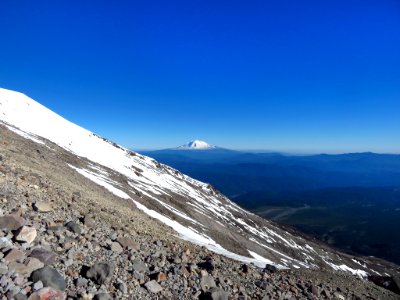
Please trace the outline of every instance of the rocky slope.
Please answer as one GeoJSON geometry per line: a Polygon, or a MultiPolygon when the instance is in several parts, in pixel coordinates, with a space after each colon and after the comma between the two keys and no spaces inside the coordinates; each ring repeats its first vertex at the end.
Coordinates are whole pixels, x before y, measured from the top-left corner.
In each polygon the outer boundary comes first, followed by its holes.
{"type": "Polygon", "coordinates": [[[370,274],[398,274],[397,266],[370,258],[354,258],[331,249],[244,211],[208,185],[194,180],[149,158],[139,155],[101,138],[61,118],[22,94],[0,90],[1,150],[2,222],[2,269],[4,281],[0,283],[4,293],[29,295],[36,289],[42,291],[39,281],[44,285],[50,285],[44,277],[57,278],[52,272],[61,273],[60,284],[52,287],[61,290],[66,286],[70,298],[89,297],[102,291],[118,298],[150,298],[159,297],[187,299],[220,296],[223,300],[228,296],[263,298],[264,296],[288,298],[293,297],[303,298],[343,296],[356,298],[368,295],[390,299],[396,296],[354,276],[338,275],[334,271],[343,271],[363,276],[370,274]],[[273,273],[275,266],[281,269],[289,267],[296,269],[273,273]],[[19,237],[20,231],[32,240],[27,241],[19,237]],[[50,262],[39,258],[50,256],[57,254],[50,262]],[[324,278],[321,274],[333,279],[330,285],[324,278]],[[270,271],[264,269],[266,262],[270,264],[270,271]],[[307,272],[303,268],[318,269],[307,272]],[[189,244],[176,237],[195,243],[189,244]],[[51,266],[44,268],[45,263],[51,266]]]}

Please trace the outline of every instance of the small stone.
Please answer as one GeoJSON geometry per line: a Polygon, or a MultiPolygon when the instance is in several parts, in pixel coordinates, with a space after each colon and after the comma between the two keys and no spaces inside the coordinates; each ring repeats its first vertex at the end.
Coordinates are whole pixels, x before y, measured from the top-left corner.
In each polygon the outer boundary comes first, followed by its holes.
{"type": "Polygon", "coordinates": [[[92,300],[93,298],[93,294],[91,293],[83,292],[85,293],[81,293],[81,295],[80,300],[92,300]]]}
{"type": "Polygon", "coordinates": [[[24,282],[24,277],[20,275],[19,275],[15,277],[13,281],[17,286],[22,286],[24,282]]]}
{"type": "Polygon", "coordinates": [[[117,242],[112,242],[114,243],[111,243],[110,249],[114,252],[120,254],[118,253],[122,253],[124,251],[121,245],[117,242]]]}
{"type": "Polygon", "coordinates": [[[132,269],[137,272],[141,273],[149,271],[148,270],[148,268],[145,263],[144,263],[139,259],[134,259],[132,263],[132,269]]]}
{"type": "Polygon", "coordinates": [[[101,285],[109,281],[111,278],[113,274],[114,270],[114,265],[107,263],[96,263],[87,271],[86,276],[89,279],[91,279],[96,283],[101,285]]]}
{"type": "Polygon", "coordinates": [[[11,231],[16,230],[22,227],[25,223],[25,219],[17,215],[13,214],[9,215],[1,216],[0,219],[0,229],[6,229],[11,231]]]}
{"type": "Polygon", "coordinates": [[[28,299],[29,300],[66,300],[66,295],[64,292],[54,289],[50,287],[45,287],[33,293],[28,299]]]}
{"type": "Polygon", "coordinates": [[[268,292],[272,290],[273,288],[271,284],[266,281],[262,280],[263,281],[255,281],[255,285],[261,289],[266,291],[268,292]]]}
{"type": "Polygon", "coordinates": [[[328,298],[331,298],[331,294],[330,293],[327,289],[323,289],[321,292],[321,294],[328,298]]]}
{"type": "Polygon", "coordinates": [[[33,289],[35,291],[42,289],[44,287],[42,281],[37,281],[35,284],[34,282],[33,289]]]}
{"type": "Polygon", "coordinates": [[[265,269],[267,271],[271,273],[274,273],[278,271],[278,268],[275,266],[270,264],[266,264],[265,269]]]}
{"type": "Polygon", "coordinates": [[[86,287],[88,284],[88,280],[85,278],[80,277],[76,279],[75,284],[76,287],[86,287]]]}
{"type": "Polygon", "coordinates": [[[44,264],[38,260],[34,258],[29,258],[25,263],[11,262],[9,265],[9,269],[14,270],[16,273],[21,274],[25,276],[30,276],[32,272],[41,268],[45,265],[44,264]]]}
{"type": "Polygon", "coordinates": [[[44,267],[44,265],[39,259],[33,257],[29,257],[25,263],[27,269],[27,273],[25,273],[30,275],[33,271],[35,271],[44,267]]]}
{"type": "Polygon", "coordinates": [[[127,294],[128,290],[126,284],[124,282],[120,281],[117,285],[118,286],[116,286],[118,290],[122,292],[123,294],[127,294]]]}
{"type": "Polygon", "coordinates": [[[35,239],[37,235],[37,232],[35,228],[27,226],[23,226],[17,233],[15,237],[16,240],[20,242],[25,242],[31,244],[35,239]]]}
{"type": "Polygon", "coordinates": [[[81,234],[82,232],[82,228],[76,223],[72,221],[71,221],[69,222],[64,226],[68,229],[68,230],[72,232],[77,234],[81,234]]]}
{"type": "Polygon", "coordinates": [[[42,281],[43,285],[46,287],[51,287],[55,289],[61,290],[65,290],[66,286],[66,284],[65,280],[58,272],[58,271],[48,266],[45,266],[44,268],[37,270],[33,272],[31,277],[33,282],[42,281]]]}
{"type": "Polygon", "coordinates": [[[96,294],[93,299],[96,300],[112,300],[112,298],[109,294],[105,293],[98,293],[100,294],[96,294]]]}
{"type": "Polygon", "coordinates": [[[167,280],[167,277],[165,273],[161,272],[158,273],[156,278],[157,282],[162,282],[167,280]]]}
{"type": "Polygon", "coordinates": [[[214,264],[212,260],[209,260],[202,262],[198,264],[198,267],[201,269],[203,269],[210,273],[215,269],[214,264]]]}
{"type": "Polygon", "coordinates": [[[207,277],[203,277],[200,282],[200,287],[201,285],[202,290],[207,290],[213,287],[216,287],[215,281],[214,281],[213,277],[209,276],[205,276],[207,277]]]}
{"type": "Polygon", "coordinates": [[[13,299],[18,300],[26,300],[28,299],[27,296],[21,293],[19,293],[13,297],[15,298],[13,299]]]}
{"type": "Polygon", "coordinates": [[[146,283],[145,284],[146,289],[150,292],[153,293],[158,293],[162,291],[163,290],[161,286],[154,280],[152,280],[146,283]]]}
{"type": "Polygon", "coordinates": [[[319,297],[320,293],[319,288],[313,285],[312,287],[311,285],[311,293],[314,295],[319,297]]]}
{"type": "Polygon", "coordinates": [[[5,275],[8,271],[8,267],[4,265],[1,265],[0,263],[0,276],[3,275],[5,275]]]}
{"type": "Polygon", "coordinates": [[[25,253],[17,249],[13,249],[4,257],[5,261],[10,262],[21,260],[22,260],[26,257],[25,253]]]}
{"type": "Polygon", "coordinates": [[[345,297],[341,294],[337,292],[336,292],[332,295],[336,298],[334,299],[345,300],[345,297]]]}
{"type": "Polygon", "coordinates": [[[117,241],[124,249],[136,250],[137,252],[140,248],[139,244],[137,243],[133,240],[129,238],[123,237],[119,237],[118,236],[117,241]]]}
{"type": "Polygon", "coordinates": [[[83,220],[84,225],[90,228],[95,227],[95,223],[96,224],[94,219],[88,216],[85,216],[83,220]]]}
{"type": "Polygon", "coordinates": [[[205,293],[205,299],[210,300],[228,300],[228,293],[227,293],[223,290],[220,288],[214,287],[205,293]]]}
{"type": "Polygon", "coordinates": [[[52,205],[50,203],[41,201],[37,201],[33,206],[34,210],[39,211],[37,212],[47,213],[53,211],[52,205]]]}
{"type": "Polygon", "coordinates": [[[6,237],[1,237],[0,240],[0,249],[7,248],[7,247],[11,247],[12,245],[12,241],[6,237]]]}
{"type": "Polygon", "coordinates": [[[43,263],[46,265],[50,265],[54,263],[58,255],[51,251],[49,251],[43,248],[34,248],[29,255],[29,257],[33,257],[38,259],[43,263]]]}

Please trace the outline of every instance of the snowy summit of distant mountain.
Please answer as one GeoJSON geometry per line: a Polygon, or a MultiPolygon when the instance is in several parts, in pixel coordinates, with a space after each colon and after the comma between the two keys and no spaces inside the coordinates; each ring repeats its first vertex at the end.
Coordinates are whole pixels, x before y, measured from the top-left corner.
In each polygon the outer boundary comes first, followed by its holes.
{"type": "Polygon", "coordinates": [[[204,141],[198,140],[194,140],[192,141],[176,148],[178,150],[204,150],[217,149],[217,147],[213,145],[211,145],[204,141]]]}

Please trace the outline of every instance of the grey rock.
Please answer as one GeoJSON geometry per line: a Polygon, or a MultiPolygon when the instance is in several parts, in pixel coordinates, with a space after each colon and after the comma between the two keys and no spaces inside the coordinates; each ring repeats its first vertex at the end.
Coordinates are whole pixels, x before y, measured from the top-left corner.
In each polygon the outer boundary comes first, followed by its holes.
{"type": "Polygon", "coordinates": [[[265,281],[255,281],[255,285],[261,289],[262,289],[268,292],[272,290],[273,288],[273,286],[269,283],[265,281]]]}
{"type": "Polygon", "coordinates": [[[82,228],[75,222],[72,221],[68,222],[65,226],[68,230],[72,232],[77,234],[81,234],[82,232],[82,228]]]}
{"type": "Polygon", "coordinates": [[[92,280],[96,283],[101,285],[109,281],[111,278],[113,274],[114,270],[114,265],[109,263],[96,263],[87,271],[86,276],[87,278],[92,280]]]}
{"type": "Polygon", "coordinates": [[[0,240],[0,249],[6,248],[7,247],[11,247],[12,245],[12,244],[11,240],[6,237],[1,237],[0,240]]]}
{"type": "Polygon", "coordinates": [[[5,275],[8,271],[8,267],[5,265],[0,264],[0,276],[3,275],[5,275]]]}
{"type": "Polygon", "coordinates": [[[49,287],[63,291],[66,287],[66,283],[64,278],[58,273],[58,271],[48,266],[46,266],[42,268],[33,272],[31,278],[33,282],[42,281],[44,287],[49,287]]]}
{"type": "Polygon", "coordinates": [[[24,219],[21,217],[14,214],[10,214],[12,215],[8,215],[2,216],[0,218],[0,229],[15,230],[16,230],[22,227],[25,223],[25,219],[24,219]]]}
{"type": "Polygon", "coordinates": [[[265,269],[267,271],[271,273],[274,273],[278,271],[278,268],[275,266],[270,264],[266,264],[265,269]]]}
{"type": "Polygon", "coordinates": [[[202,277],[200,283],[201,287],[203,290],[207,290],[211,288],[216,287],[215,281],[214,281],[213,277],[209,276],[204,276],[206,277],[202,277]]]}
{"type": "Polygon", "coordinates": [[[27,296],[21,293],[19,293],[13,297],[15,298],[13,299],[18,300],[26,300],[28,299],[27,296]]]}
{"type": "Polygon", "coordinates": [[[116,286],[118,290],[122,292],[123,294],[127,294],[128,291],[127,286],[125,282],[120,281],[116,286]]]}
{"type": "Polygon", "coordinates": [[[132,269],[137,272],[141,273],[149,271],[148,270],[148,268],[145,263],[144,263],[139,259],[134,259],[132,263],[132,269]]]}
{"type": "Polygon", "coordinates": [[[42,281],[37,281],[35,284],[34,282],[33,289],[35,291],[42,289],[44,287],[42,281]]]}
{"type": "Polygon", "coordinates": [[[150,292],[153,293],[158,293],[162,291],[163,290],[161,286],[154,280],[152,280],[146,283],[145,284],[146,289],[150,292]]]}
{"type": "Polygon", "coordinates": [[[208,300],[228,300],[228,293],[227,293],[223,290],[220,288],[214,287],[205,293],[205,299],[208,300]]]}
{"type": "Polygon", "coordinates": [[[29,255],[29,257],[37,258],[39,260],[46,265],[50,265],[54,263],[58,255],[51,251],[49,251],[43,248],[34,248],[29,255]]]}
{"type": "Polygon", "coordinates": [[[51,212],[53,209],[51,204],[47,202],[40,201],[36,201],[38,202],[34,203],[33,207],[36,211],[44,213],[51,212]]]}
{"type": "Polygon", "coordinates": [[[78,287],[86,287],[88,284],[88,280],[85,278],[80,277],[75,280],[75,285],[78,287]]]}
{"type": "Polygon", "coordinates": [[[113,252],[118,253],[122,253],[124,251],[121,245],[117,242],[113,242],[113,244],[112,242],[110,248],[113,252]]]}
{"type": "Polygon", "coordinates": [[[91,228],[92,226],[93,228],[96,224],[94,219],[88,216],[85,216],[83,220],[84,225],[91,228]]]}
{"type": "Polygon", "coordinates": [[[100,294],[96,294],[93,298],[95,300],[112,300],[112,298],[109,294],[105,293],[98,293],[100,294]]]}

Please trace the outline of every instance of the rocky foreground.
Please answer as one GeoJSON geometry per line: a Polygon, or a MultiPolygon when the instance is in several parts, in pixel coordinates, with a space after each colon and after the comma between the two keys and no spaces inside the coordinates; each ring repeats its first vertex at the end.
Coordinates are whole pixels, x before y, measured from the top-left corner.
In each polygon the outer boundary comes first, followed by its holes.
{"type": "Polygon", "coordinates": [[[57,156],[43,156],[43,149],[3,128],[0,141],[0,291],[2,299],[202,299],[399,299],[399,296],[370,282],[354,276],[329,270],[276,270],[272,265],[260,268],[235,261],[179,239],[171,229],[137,210],[131,202],[122,200],[68,168],[57,156]]]}

